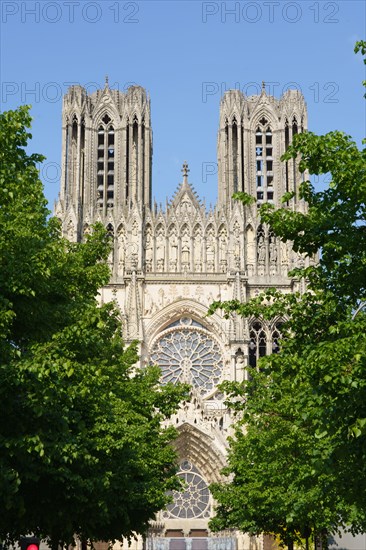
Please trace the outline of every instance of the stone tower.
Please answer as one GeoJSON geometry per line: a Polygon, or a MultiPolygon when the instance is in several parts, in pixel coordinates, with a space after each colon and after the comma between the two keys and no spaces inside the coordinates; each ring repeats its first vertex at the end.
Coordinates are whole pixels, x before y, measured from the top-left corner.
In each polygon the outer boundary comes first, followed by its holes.
{"type": "Polygon", "coordinates": [[[138,86],[130,87],[125,94],[109,88],[107,79],[104,90],[100,90],[89,97],[81,86],[72,86],[64,97],[63,106],[62,167],[62,177],[59,203],[62,209],[69,212],[68,236],[81,239],[86,226],[95,221],[108,218],[111,211],[114,216],[126,206],[134,204],[151,206],[152,131],[150,123],[150,101],[144,89],[138,86]]]}
{"type": "MultiPolygon", "coordinates": [[[[219,205],[227,204],[236,191],[243,191],[256,197],[259,205],[266,201],[280,206],[280,198],[288,191],[297,191],[298,173],[296,162],[292,160],[285,163],[280,163],[280,158],[292,140],[293,135],[304,131],[307,126],[307,114],[305,102],[301,93],[294,90],[288,90],[279,100],[267,95],[263,82],[261,96],[245,97],[239,90],[231,90],[225,93],[220,105],[220,125],[218,139],[219,190],[219,205]]],[[[292,202],[294,208],[298,208],[298,200],[292,202]]]]}
{"type": "Polygon", "coordinates": [[[284,207],[303,211],[307,207],[296,195],[301,178],[295,161],[279,162],[294,133],[303,132],[307,126],[306,106],[302,94],[291,89],[279,99],[267,95],[264,84],[260,96],[245,97],[240,91],[228,91],[221,100],[218,142],[218,205],[213,209],[207,210],[189,181],[189,167],[184,161],[181,182],[165,209],[152,206],[151,193],[152,132],[150,122],[150,99],[141,87],[133,86],[124,93],[109,89],[107,81],[105,88],[89,96],[81,86],[73,86],[66,95],[63,103],[62,177],[60,193],[54,212],[61,219],[64,235],[73,240],[81,240],[92,224],[100,220],[113,238],[113,250],[109,259],[111,274],[110,284],[101,290],[101,301],[116,301],[120,310],[125,340],[139,339],[141,364],[158,363],[162,372],[161,381],[185,381],[191,384],[191,397],[171,420],[180,433],[175,443],[179,458],[179,475],[187,482],[184,492],[174,495],[174,503],[158,514],[147,543],[152,550],[260,549],[262,542],[233,532],[215,536],[209,532],[208,522],[213,513],[213,502],[207,485],[220,479],[220,471],[224,465],[231,419],[223,403],[223,396],[217,386],[224,380],[242,380],[247,376],[246,365],[256,366],[257,357],[277,351],[281,319],[266,323],[259,319],[224,318],[218,313],[206,318],[207,307],[215,300],[248,300],[270,286],[287,293],[299,290],[299,282],[287,275],[290,269],[305,262],[258,221],[257,207],[265,201],[280,205],[280,197],[288,190],[296,194],[284,207]],[[234,191],[245,191],[256,197],[256,204],[246,207],[231,198],[234,191]]]}

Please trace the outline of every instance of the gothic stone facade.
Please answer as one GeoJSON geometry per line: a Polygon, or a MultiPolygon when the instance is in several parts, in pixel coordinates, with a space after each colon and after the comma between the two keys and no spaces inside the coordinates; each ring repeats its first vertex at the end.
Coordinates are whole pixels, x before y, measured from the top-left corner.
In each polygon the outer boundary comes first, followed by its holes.
{"type": "MultiPolygon", "coordinates": [[[[150,100],[143,88],[134,85],[125,93],[110,89],[107,82],[104,89],[90,95],[80,86],[71,87],[64,98],[62,133],[62,182],[54,213],[62,220],[63,234],[71,240],[81,240],[94,222],[102,222],[113,239],[113,250],[109,259],[112,274],[110,284],[101,290],[101,301],[114,300],[119,306],[126,342],[139,339],[142,364],[155,363],[162,368],[162,382],[182,380],[192,384],[191,398],[171,420],[180,432],[176,444],[180,462],[179,474],[187,483],[185,492],[175,495],[174,503],[156,517],[149,543],[153,549],[184,548],[263,548],[264,541],[233,533],[210,537],[208,521],[213,512],[213,503],[207,485],[220,479],[220,471],[224,465],[231,419],[223,404],[223,397],[217,387],[223,379],[240,380],[246,377],[246,364],[255,365],[258,356],[276,351],[280,319],[267,324],[255,319],[223,318],[219,313],[206,318],[207,307],[215,300],[248,300],[271,285],[286,293],[299,290],[299,283],[288,276],[289,270],[305,261],[258,221],[257,206],[268,201],[280,206],[280,197],[287,191],[297,191],[300,176],[295,161],[279,162],[293,135],[307,128],[307,112],[303,96],[298,91],[288,90],[279,100],[267,94],[264,85],[260,95],[247,97],[237,90],[227,92],[221,100],[218,137],[218,204],[207,211],[188,179],[188,166],[184,162],[182,182],[164,209],[151,202],[152,131],[150,120],[150,100]],[[244,191],[256,197],[258,203],[247,207],[231,199],[235,191],[244,191]]],[[[295,196],[285,207],[303,211],[307,206],[295,196]]]]}

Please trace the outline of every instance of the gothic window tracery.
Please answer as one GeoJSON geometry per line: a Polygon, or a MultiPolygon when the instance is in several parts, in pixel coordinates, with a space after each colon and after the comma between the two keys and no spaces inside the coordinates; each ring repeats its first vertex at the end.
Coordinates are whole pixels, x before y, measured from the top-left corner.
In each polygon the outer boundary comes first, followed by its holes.
{"type": "MultiPolygon", "coordinates": [[[[294,189],[295,197],[297,192],[298,166],[296,160],[297,159],[293,159],[293,175],[294,189]]],[[[298,126],[296,116],[294,116],[292,122],[292,139],[298,132],[298,126]]]]}
{"type": "Polygon", "coordinates": [[[260,357],[266,356],[271,353],[278,353],[280,349],[280,345],[279,343],[281,336],[281,331],[282,321],[275,321],[272,325],[268,325],[264,322],[257,319],[250,324],[249,335],[250,340],[248,347],[249,366],[255,368],[260,357]]]}
{"type": "Polygon", "coordinates": [[[221,378],[223,367],[223,360],[220,348],[216,341],[202,325],[188,317],[184,317],[164,331],[154,344],[150,357],[151,363],[159,366],[161,370],[161,380],[162,384],[170,383],[185,382],[192,384],[203,396],[210,394],[215,389],[221,378]]]}
{"type": "Polygon", "coordinates": [[[197,468],[189,460],[184,460],[181,464],[177,475],[180,477],[184,484],[182,491],[173,491],[171,494],[173,498],[173,502],[167,506],[167,510],[163,512],[163,517],[168,518],[190,519],[193,518],[206,518],[210,517],[210,493],[206,482],[197,468]]]}
{"type": "Polygon", "coordinates": [[[271,127],[268,121],[265,117],[262,117],[257,127],[255,135],[255,147],[256,169],[257,204],[259,205],[265,202],[272,202],[274,199],[273,176],[274,178],[273,165],[273,137],[271,127]]]}
{"type": "Polygon", "coordinates": [[[100,209],[104,207],[111,208],[114,206],[114,182],[115,176],[114,172],[115,166],[115,133],[110,117],[106,114],[102,119],[97,131],[97,204],[100,209]]]}

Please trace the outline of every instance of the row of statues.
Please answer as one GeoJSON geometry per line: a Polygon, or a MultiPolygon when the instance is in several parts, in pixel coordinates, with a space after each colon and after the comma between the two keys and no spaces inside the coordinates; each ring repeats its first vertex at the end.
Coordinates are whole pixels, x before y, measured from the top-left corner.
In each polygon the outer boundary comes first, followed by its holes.
{"type": "MultiPolygon", "coordinates": [[[[287,243],[283,243],[272,233],[266,233],[260,226],[256,233],[252,230],[247,232],[245,238],[237,220],[230,233],[225,225],[221,225],[217,233],[212,225],[208,226],[205,231],[200,225],[192,231],[186,223],[178,233],[177,225],[173,225],[167,230],[161,223],[154,231],[151,225],[146,226],[143,236],[141,235],[138,221],[135,219],[128,234],[125,226],[120,226],[116,236],[112,226],[109,233],[114,240],[114,247],[109,260],[111,268],[122,274],[126,270],[143,269],[147,272],[225,272],[229,269],[244,269],[244,265],[248,266],[249,275],[264,274],[269,270],[273,275],[282,266],[289,267],[289,252],[287,243]]],[[[71,220],[67,227],[67,235],[70,240],[75,240],[75,229],[71,220]]],[[[84,234],[90,231],[90,227],[84,226],[84,234]]]]}

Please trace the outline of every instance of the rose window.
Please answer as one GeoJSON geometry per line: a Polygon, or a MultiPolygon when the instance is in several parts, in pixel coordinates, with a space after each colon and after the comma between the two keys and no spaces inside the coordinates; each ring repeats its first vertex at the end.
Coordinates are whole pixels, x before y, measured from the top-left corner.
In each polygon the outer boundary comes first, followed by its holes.
{"type": "Polygon", "coordinates": [[[160,366],[162,373],[161,379],[163,384],[169,383],[186,382],[191,384],[199,390],[202,395],[210,393],[216,387],[220,380],[223,366],[222,356],[219,346],[216,342],[199,323],[186,318],[180,320],[179,325],[175,324],[156,341],[151,354],[151,363],[160,366]]]}
{"type": "Polygon", "coordinates": [[[210,516],[210,508],[209,504],[210,496],[209,490],[207,484],[193,464],[188,461],[183,461],[180,466],[180,469],[177,475],[180,477],[183,482],[182,491],[172,491],[173,502],[167,506],[167,510],[163,512],[163,517],[168,518],[204,518],[210,516]]]}

